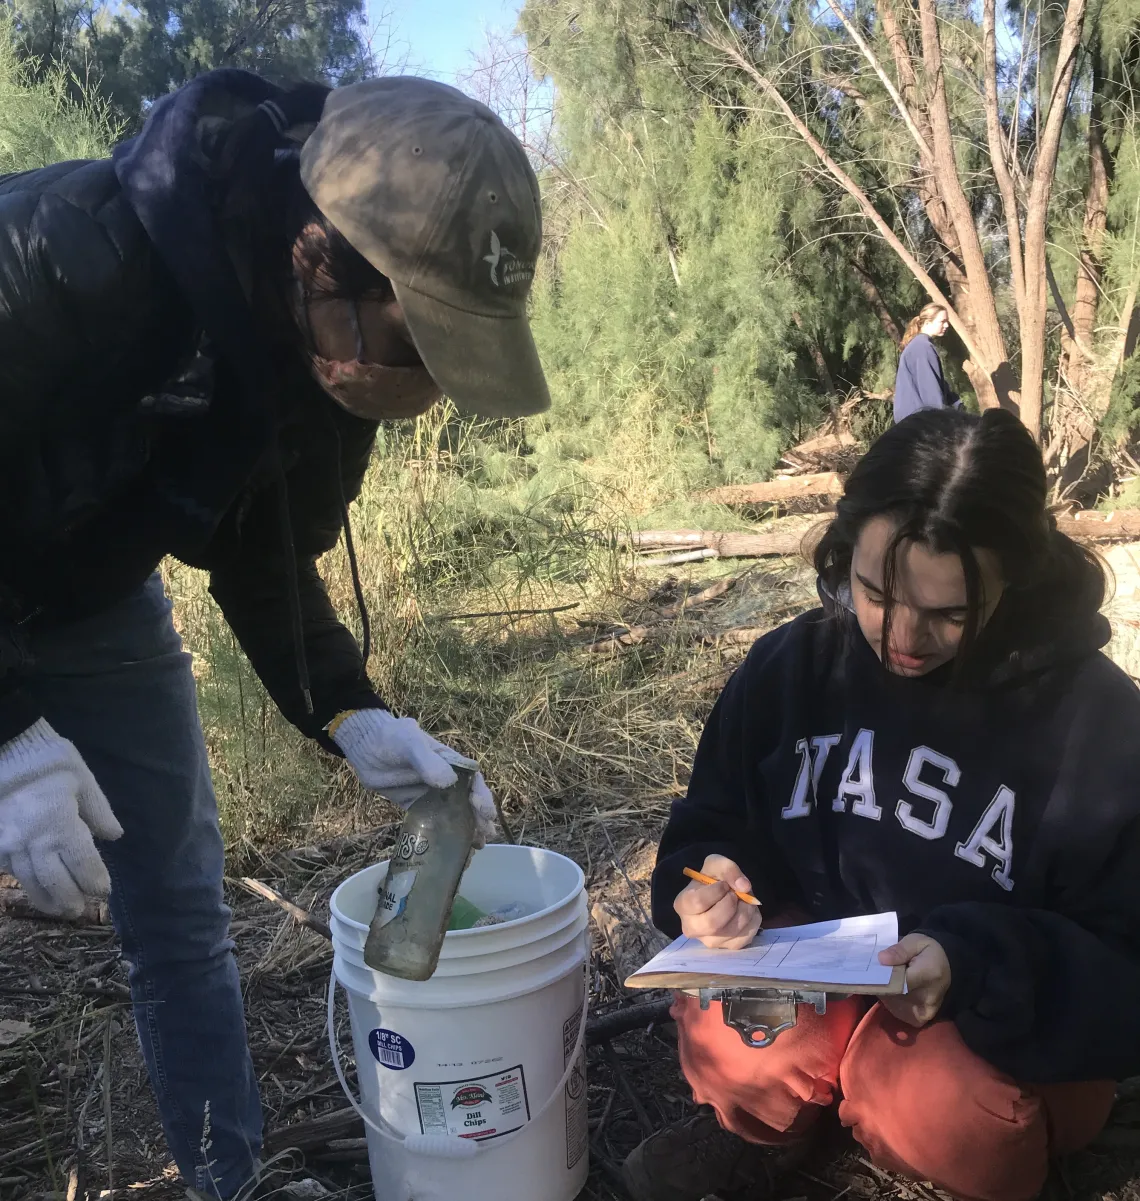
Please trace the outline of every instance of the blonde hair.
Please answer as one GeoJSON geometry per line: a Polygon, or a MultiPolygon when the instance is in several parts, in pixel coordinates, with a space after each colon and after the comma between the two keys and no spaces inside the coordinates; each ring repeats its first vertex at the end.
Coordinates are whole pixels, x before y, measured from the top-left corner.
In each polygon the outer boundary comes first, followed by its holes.
{"type": "Polygon", "coordinates": [[[911,319],[904,332],[900,345],[900,351],[906,347],[922,330],[923,326],[932,320],[940,313],[948,315],[946,307],[938,303],[932,302],[923,307],[917,315],[911,319]]]}

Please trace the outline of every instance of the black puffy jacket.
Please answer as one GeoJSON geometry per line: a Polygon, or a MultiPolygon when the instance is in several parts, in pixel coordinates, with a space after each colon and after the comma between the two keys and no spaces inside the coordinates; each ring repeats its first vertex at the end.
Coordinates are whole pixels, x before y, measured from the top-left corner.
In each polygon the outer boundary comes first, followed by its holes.
{"type": "MultiPolygon", "coordinates": [[[[180,232],[164,245],[138,215],[155,197],[133,202],[129,143],[125,159],[64,163],[0,180],[0,745],[40,716],[21,682],[34,667],[23,651],[26,628],[74,620],[115,603],[141,584],[167,553],[209,571],[211,591],[268,690],[289,721],[328,746],[321,729],[339,710],[381,705],[365,677],[357,642],[337,618],[316,569],[316,558],[334,546],[342,529],[342,505],[358,495],[377,428],[344,412],[313,382],[299,348],[275,361],[271,391],[251,386],[250,362],[266,362],[266,346],[234,346],[233,328],[252,328],[248,314],[225,313],[234,280],[222,280],[211,218],[185,182],[185,162],[195,170],[202,148],[171,151],[169,121],[164,137],[140,135],[144,168],[165,157],[182,160],[159,207],[180,232]],[[299,682],[291,617],[290,534],[315,711],[308,714],[299,682]],[[290,522],[284,522],[279,501],[284,480],[290,522]]],[[[216,113],[219,90],[239,113],[274,89],[244,72],[218,72],[165,103],[167,116],[200,106],[205,95],[216,113]]]]}

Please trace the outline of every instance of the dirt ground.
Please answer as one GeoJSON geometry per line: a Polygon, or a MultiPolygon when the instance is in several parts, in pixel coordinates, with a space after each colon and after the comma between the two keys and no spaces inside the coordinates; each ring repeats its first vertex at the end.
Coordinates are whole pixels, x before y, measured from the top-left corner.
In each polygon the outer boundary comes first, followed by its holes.
{"type": "MultiPolygon", "coordinates": [[[[7,1201],[53,1201],[114,1196],[142,1201],[176,1201],[183,1194],[167,1158],[126,1002],[125,972],[107,926],[60,927],[33,920],[0,920],[0,943],[6,970],[0,990],[0,1083],[0,1196],[7,1201]],[[14,1042],[15,1023],[27,1023],[33,1031],[14,1042]]],[[[232,888],[235,941],[246,988],[251,1042],[265,1102],[270,1151],[296,1176],[313,1178],[342,1201],[366,1201],[372,1195],[359,1123],[343,1122],[313,1143],[313,1120],[345,1109],[324,1042],[324,995],[332,953],[325,939],[299,926],[271,903],[232,888]]],[[[695,1112],[677,1065],[674,1029],[667,1022],[635,1030],[589,1049],[588,1082],[592,1168],[582,1201],[623,1201],[617,1165],[645,1133],[695,1112]]],[[[1140,1201],[1140,1086],[1128,1081],[1105,1141],[1110,1144],[1059,1164],[1049,1184],[1049,1201],[1140,1201]]],[[[393,829],[280,855],[264,861],[257,875],[323,917],[333,885],[381,855],[393,829]]],[[[841,1197],[932,1201],[934,1190],[871,1169],[856,1147],[835,1141],[819,1159],[785,1181],[777,1196],[785,1201],[837,1201],[841,1197]]],[[[603,858],[589,883],[592,900],[615,907],[642,903],[653,850],[648,839],[615,848],[624,873],[603,858]]],[[[592,960],[594,1016],[642,1002],[620,989],[609,944],[596,932],[592,960]]]]}
{"type": "MultiPolygon", "coordinates": [[[[0,1188],[0,1201],[92,1201],[111,1197],[174,1201],[184,1195],[167,1156],[131,1020],[124,969],[112,930],[97,915],[77,926],[0,915],[0,1188]]],[[[270,1155],[298,1177],[310,1177],[342,1201],[367,1201],[372,1195],[359,1122],[349,1120],[325,1043],[325,991],[332,959],[329,943],[235,881],[227,889],[250,1022],[250,1040],[264,1098],[270,1155]]],[[[582,1201],[623,1201],[617,1166],[646,1133],[695,1112],[677,1063],[674,1029],[666,1019],[590,1045],[587,1058],[592,1171],[582,1201]]],[[[548,830],[542,841],[580,861],[586,871],[594,915],[591,1018],[596,1019],[647,1000],[622,990],[614,960],[630,952],[605,936],[606,913],[624,915],[633,926],[647,903],[647,879],[664,811],[660,805],[641,821],[574,823],[548,830]]],[[[383,856],[396,830],[391,826],[261,856],[251,852],[230,870],[257,877],[327,921],[327,899],[338,882],[383,856]]],[[[1095,1149],[1058,1164],[1048,1185],[1047,1201],[1140,1201],[1140,1079],[1122,1084],[1113,1122],[1095,1149]]],[[[934,1190],[872,1169],[855,1146],[838,1141],[778,1189],[777,1201],[838,1201],[842,1197],[933,1201],[934,1190]]],[[[750,603],[748,589],[737,589],[709,617],[710,630],[749,628],[783,619],[791,601],[750,603]]]]}

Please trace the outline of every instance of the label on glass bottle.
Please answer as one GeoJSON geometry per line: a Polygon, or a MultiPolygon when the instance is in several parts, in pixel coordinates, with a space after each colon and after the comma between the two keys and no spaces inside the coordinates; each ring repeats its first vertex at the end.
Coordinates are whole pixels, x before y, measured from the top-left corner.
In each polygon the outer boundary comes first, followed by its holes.
{"type": "Polygon", "coordinates": [[[376,915],[372,924],[373,928],[382,927],[401,915],[406,907],[407,899],[419,870],[414,868],[389,874],[381,886],[379,892],[379,902],[376,915]]]}

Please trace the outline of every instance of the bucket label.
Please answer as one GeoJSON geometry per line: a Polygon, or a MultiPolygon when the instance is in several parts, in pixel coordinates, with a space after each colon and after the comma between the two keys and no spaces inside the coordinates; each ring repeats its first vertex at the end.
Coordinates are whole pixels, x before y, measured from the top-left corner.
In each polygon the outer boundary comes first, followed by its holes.
{"type": "Polygon", "coordinates": [[[373,923],[373,927],[382,927],[402,914],[406,906],[407,897],[411,890],[417,875],[417,869],[411,869],[388,876],[380,886],[377,912],[373,923]]]}
{"type": "Polygon", "coordinates": [[[382,1066],[395,1070],[404,1070],[412,1066],[415,1059],[415,1052],[411,1043],[399,1033],[382,1028],[375,1028],[369,1032],[368,1043],[373,1055],[382,1066]]]}
{"type": "MultiPolygon", "coordinates": [[[[586,1153],[588,1145],[588,1102],[586,1094],[586,1065],[585,1046],[580,1050],[565,1088],[566,1162],[567,1171],[573,1169],[586,1153]]],[[[564,1058],[563,1067],[567,1063],[577,1041],[582,1013],[580,1005],[573,1016],[564,1022],[562,1033],[564,1058]]]]}
{"type": "Polygon", "coordinates": [[[530,1118],[523,1067],[518,1065],[504,1071],[481,1077],[449,1082],[416,1083],[414,1087],[421,1132],[479,1140],[500,1137],[522,1127],[530,1118]]]}

